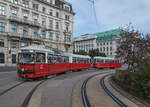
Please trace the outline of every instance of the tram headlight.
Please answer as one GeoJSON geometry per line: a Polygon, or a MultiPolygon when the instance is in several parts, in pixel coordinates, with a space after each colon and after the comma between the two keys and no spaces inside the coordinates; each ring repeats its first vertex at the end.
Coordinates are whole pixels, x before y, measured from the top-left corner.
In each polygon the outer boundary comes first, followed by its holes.
{"type": "Polygon", "coordinates": [[[23,68],[20,70],[23,72],[26,70],[23,68]]]}

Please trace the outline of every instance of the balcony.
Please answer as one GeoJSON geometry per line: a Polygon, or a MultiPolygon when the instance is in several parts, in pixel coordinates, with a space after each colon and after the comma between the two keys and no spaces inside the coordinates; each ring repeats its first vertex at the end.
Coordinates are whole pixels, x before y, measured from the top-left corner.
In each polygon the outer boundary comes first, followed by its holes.
{"type": "Polygon", "coordinates": [[[69,30],[64,30],[64,32],[62,33],[67,34],[71,34],[73,33],[69,30]]]}
{"type": "Polygon", "coordinates": [[[27,18],[22,18],[10,16],[9,19],[11,22],[16,22],[20,24],[26,24],[31,26],[40,27],[41,27],[40,23],[39,23],[35,21],[28,20],[27,18]]]}
{"type": "Polygon", "coordinates": [[[2,31],[0,31],[0,35],[2,35],[7,36],[8,34],[8,32],[2,31]]]}
{"type": "Polygon", "coordinates": [[[0,19],[4,20],[8,20],[6,18],[6,15],[0,15],[0,19]]]}
{"type": "Polygon", "coordinates": [[[21,34],[20,33],[8,32],[8,36],[13,37],[21,37],[21,34]]]}

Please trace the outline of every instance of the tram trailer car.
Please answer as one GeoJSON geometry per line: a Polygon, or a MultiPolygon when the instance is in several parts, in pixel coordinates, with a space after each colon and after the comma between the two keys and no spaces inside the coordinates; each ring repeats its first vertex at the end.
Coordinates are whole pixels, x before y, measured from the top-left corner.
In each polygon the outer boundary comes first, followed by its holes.
{"type": "Polygon", "coordinates": [[[92,58],[86,55],[82,55],[72,54],[63,54],[69,56],[69,58],[70,62],[69,62],[71,65],[70,69],[71,71],[85,69],[90,69],[91,68],[90,59],[92,58]]]}
{"type": "Polygon", "coordinates": [[[93,66],[96,68],[114,68],[121,67],[121,63],[118,62],[120,61],[114,58],[106,57],[94,57],[94,62],[93,66]]]}
{"type": "Polygon", "coordinates": [[[56,54],[48,49],[47,50],[44,46],[34,45],[30,45],[32,46],[22,48],[19,50],[18,57],[18,77],[23,78],[32,78],[45,77],[47,76],[56,74],[64,72],[78,70],[85,69],[89,69],[90,67],[90,57],[88,56],[79,55],[69,54],[68,55],[64,54],[56,54]]]}

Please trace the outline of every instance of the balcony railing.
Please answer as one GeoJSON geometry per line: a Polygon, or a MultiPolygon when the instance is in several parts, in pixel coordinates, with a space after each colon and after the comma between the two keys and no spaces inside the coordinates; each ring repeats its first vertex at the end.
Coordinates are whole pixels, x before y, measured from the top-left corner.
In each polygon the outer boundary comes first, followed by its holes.
{"type": "Polygon", "coordinates": [[[8,32],[8,35],[12,37],[21,37],[20,33],[10,32],[8,32]]]}
{"type": "Polygon", "coordinates": [[[17,22],[23,24],[27,24],[32,26],[41,27],[40,23],[37,23],[39,22],[28,20],[30,19],[16,17],[10,16],[9,20],[13,22],[17,22]]]}

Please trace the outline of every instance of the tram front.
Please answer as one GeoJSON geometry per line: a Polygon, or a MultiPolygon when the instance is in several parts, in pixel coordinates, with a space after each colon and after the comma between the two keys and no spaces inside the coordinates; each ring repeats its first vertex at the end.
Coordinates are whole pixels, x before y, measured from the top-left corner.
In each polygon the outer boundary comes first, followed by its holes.
{"type": "Polygon", "coordinates": [[[34,78],[35,70],[35,53],[33,52],[19,52],[18,57],[18,71],[17,69],[18,73],[18,76],[22,78],[34,78]]]}

